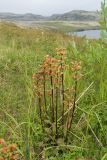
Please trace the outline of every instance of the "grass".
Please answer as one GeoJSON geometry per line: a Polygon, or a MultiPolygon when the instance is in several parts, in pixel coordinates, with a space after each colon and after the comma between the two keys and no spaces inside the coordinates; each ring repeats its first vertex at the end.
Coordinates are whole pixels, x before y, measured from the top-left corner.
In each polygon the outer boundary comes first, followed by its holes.
{"type": "MultiPolygon", "coordinates": [[[[100,40],[89,40],[85,38],[69,37],[63,34],[58,33],[54,33],[40,29],[20,28],[13,24],[7,23],[0,23],[0,111],[0,137],[6,139],[7,142],[12,143],[16,143],[19,147],[19,151],[22,158],[19,159],[31,160],[35,159],[63,160],[61,159],[68,160],[81,158],[80,159],[102,160],[100,159],[106,160],[107,150],[107,117],[107,108],[106,110],[107,102],[107,66],[107,46],[100,40]],[[76,114],[74,117],[72,129],[69,133],[69,141],[70,141],[68,145],[65,144],[62,139],[58,139],[58,144],[56,147],[51,140],[47,143],[47,137],[42,130],[42,127],[40,123],[40,119],[37,113],[37,107],[35,101],[35,97],[33,91],[33,84],[32,75],[37,72],[43,62],[44,58],[47,54],[55,58],[56,54],[55,48],[59,48],[61,47],[66,48],[67,56],[67,64],[70,64],[71,60],[74,59],[80,60],[82,63],[82,79],[79,83],[78,88],[78,92],[76,102],[76,114]]],[[[65,86],[68,87],[72,84],[68,71],[66,71],[65,86]]],[[[66,115],[69,113],[65,113],[66,115]]]]}
{"type": "Polygon", "coordinates": [[[23,26],[23,25],[25,26],[29,26],[29,25],[36,28],[40,28],[48,30],[52,30],[58,32],[66,33],[68,32],[79,31],[88,30],[92,30],[99,29],[100,27],[98,22],[90,21],[83,22],[79,21],[40,21],[32,22],[31,20],[30,24],[26,22],[20,22],[19,24],[23,26]]]}

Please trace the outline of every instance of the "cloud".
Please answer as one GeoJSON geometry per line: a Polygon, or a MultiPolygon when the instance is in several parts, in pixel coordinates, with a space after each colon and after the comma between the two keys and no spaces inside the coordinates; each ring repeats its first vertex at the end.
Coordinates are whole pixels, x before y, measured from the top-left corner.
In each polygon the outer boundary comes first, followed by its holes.
{"type": "Polygon", "coordinates": [[[68,11],[80,9],[81,10],[96,10],[100,9],[100,6],[101,0],[2,0],[0,2],[0,11],[3,12],[9,12],[22,13],[26,13],[31,12],[36,14],[49,15],[56,13],[63,13],[68,11]]]}

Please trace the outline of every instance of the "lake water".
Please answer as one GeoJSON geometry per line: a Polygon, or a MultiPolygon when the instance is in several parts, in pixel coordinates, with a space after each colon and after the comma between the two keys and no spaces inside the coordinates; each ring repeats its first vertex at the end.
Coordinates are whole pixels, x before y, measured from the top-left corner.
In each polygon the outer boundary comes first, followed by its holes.
{"type": "Polygon", "coordinates": [[[70,32],[67,34],[71,35],[84,36],[88,37],[86,38],[91,38],[91,39],[95,38],[96,39],[100,38],[100,30],[84,30],[86,31],[73,32],[75,33],[70,32]]]}

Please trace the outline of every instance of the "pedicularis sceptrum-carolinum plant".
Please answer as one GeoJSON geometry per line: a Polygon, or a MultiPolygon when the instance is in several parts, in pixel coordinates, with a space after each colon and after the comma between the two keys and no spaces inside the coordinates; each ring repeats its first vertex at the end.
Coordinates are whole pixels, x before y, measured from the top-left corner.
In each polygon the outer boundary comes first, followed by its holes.
{"type": "Polygon", "coordinates": [[[62,48],[60,49],[56,49],[57,53],[55,57],[52,57],[48,55],[45,58],[43,63],[40,67],[38,72],[34,74],[33,75],[33,85],[35,98],[39,116],[40,116],[40,122],[42,126],[43,131],[47,134],[47,137],[57,144],[59,138],[62,138],[67,144],[68,142],[69,132],[72,128],[73,121],[75,113],[77,96],[78,84],[79,79],[80,81],[81,75],[80,71],[81,69],[81,62],[76,60],[71,60],[71,63],[67,65],[67,60],[66,49],[62,48]],[[71,85],[67,88],[65,82],[66,74],[68,71],[68,77],[71,81],[71,85]]]}
{"type": "Polygon", "coordinates": [[[18,160],[20,157],[20,153],[19,155],[17,144],[7,144],[5,140],[1,138],[0,141],[0,160],[18,160]]]}

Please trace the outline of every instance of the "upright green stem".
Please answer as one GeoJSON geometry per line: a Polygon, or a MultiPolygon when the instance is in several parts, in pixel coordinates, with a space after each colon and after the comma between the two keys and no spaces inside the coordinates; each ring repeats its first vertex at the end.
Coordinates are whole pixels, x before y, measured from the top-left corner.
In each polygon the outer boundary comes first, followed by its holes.
{"type": "Polygon", "coordinates": [[[53,83],[53,79],[51,75],[50,79],[51,77],[51,101],[52,113],[52,122],[54,122],[54,96],[53,83]]]}
{"type": "Polygon", "coordinates": [[[40,118],[42,127],[43,129],[43,123],[42,116],[42,112],[41,101],[41,97],[39,97],[38,102],[39,100],[38,104],[39,102],[38,107],[39,105],[39,110],[40,118]]]}
{"type": "Polygon", "coordinates": [[[50,63],[50,76],[51,90],[51,101],[52,115],[52,122],[54,122],[54,94],[53,83],[52,70],[52,65],[50,63]]]}
{"type": "MultiPolygon", "coordinates": [[[[69,120],[69,114],[67,114],[67,119],[66,126],[66,130],[65,141],[67,146],[67,140],[68,136],[67,138],[68,134],[68,130],[69,120]]],[[[68,103],[68,110],[69,108],[69,101],[68,103]]]]}
{"type": "Polygon", "coordinates": [[[64,125],[64,75],[62,73],[62,78],[61,76],[62,82],[62,125],[64,125]]]}
{"type": "MultiPolygon", "coordinates": [[[[77,79],[75,79],[75,80],[74,93],[75,91],[74,96],[73,107],[71,117],[70,122],[69,131],[71,129],[74,116],[76,107],[76,103],[77,93],[77,79]]],[[[77,72],[75,74],[77,77],[77,72]]]]}
{"type": "Polygon", "coordinates": [[[45,110],[45,114],[47,111],[46,104],[47,106],[46,97],[46,82],[45,73],[43,77],[44,77],[44,84],[43,82],[44,90],[44,100],[45,110]]]}
{"type": "Polygon", "coordinates": [[[64,93],[64,75],[63,70],[62,57],[61,58],[61,73],[62,71],[61,78],[61,97],[62,111],[62,129],[64,126],[64,98],[65,100],[64,93]]]}
{"type": "Polygon", "coordinates": [[[57,122],[58,116],[58,87],[56,87],[56,140],[58,137],[58,126],[57,122]]]}

